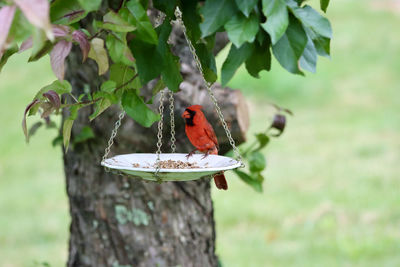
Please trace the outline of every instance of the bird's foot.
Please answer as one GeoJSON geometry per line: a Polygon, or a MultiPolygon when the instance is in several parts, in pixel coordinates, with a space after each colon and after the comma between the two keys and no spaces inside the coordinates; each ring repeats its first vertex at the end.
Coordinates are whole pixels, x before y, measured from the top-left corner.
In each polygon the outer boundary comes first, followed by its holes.
{"type": "Polygon", "coordinates": [[[208,151],[203,155],[202,160],[206,158],[209,154],[210,151],[208,151]]]}
{"type": "Polygon", "coordinates": [[[193,155],[196,150],[194,150],[190,152],[186,155],[186,159],[188,160],[192,155],[193,157],[193,155]]]}

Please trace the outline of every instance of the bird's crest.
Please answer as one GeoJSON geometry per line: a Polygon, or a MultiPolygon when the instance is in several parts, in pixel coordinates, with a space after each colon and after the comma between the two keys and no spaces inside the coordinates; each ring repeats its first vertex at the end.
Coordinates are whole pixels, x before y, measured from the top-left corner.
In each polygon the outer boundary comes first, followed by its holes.
{"type": "Polygon", "coordinates": [[[187,109],[194,110],[200,110],[204,107],[200,105],[193,105],[188,107],[187,108],[187,109]]]}

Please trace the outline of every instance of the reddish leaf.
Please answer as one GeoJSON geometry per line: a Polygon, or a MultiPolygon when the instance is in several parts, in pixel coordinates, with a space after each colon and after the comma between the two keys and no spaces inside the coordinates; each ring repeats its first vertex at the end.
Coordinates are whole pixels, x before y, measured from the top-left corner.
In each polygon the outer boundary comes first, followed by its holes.
{"type": "Polygon", "coordinates": [[[55,37],[65,37],[69,35],[70,31],[69,27],[68,27],[64,25],[53,25],[53,26],[52,30],[55,37]]]}
{"type": "Polygon", "coordinates": [[[32,37],[30,37],[24,41],[21,45],[19,49],[18,53],[21,53],[26,50],[31,48],[33,44],[33,40],[32,37]]]}
{"type": "Polygon", "coordinates": [[[54,39],[54,37],[51,24],[50,25],[49,10],[49,4],[48,0],[13,0],[22,11],[30,23],[44,30],[45,30],[47,36],[52,42],[54,39]]]}
{"type": "Polygon", "coordinates": [[[65,40],[60,40],[54,47],[51,52],[50,55],[50,60],[53,71],[57,78],[61,81],[64,79],[65,66],[64,62],[66,57],[67,57],[71,50],[72,46],[72,42],[69,42],[65,40]]]}
{"type": "Polygon", "coordinates": [[[29,110],[36,104],[40,102],[39,101],[38,99],[34,99],[26,108],[24,114],[22,124],[23,131],[26,138],[27,143],[29,140],[28,132],[27,130],[26,119],[26,115],[29,110]]]}
{"type": "Polygon", "coordinates": [[[81,31],[77,30],[75,30],[72,34],[73,40],[77,42],[78,42],[79,45],[81,49],[82,53],[83,60],[81,61],[83,62],[87,59],[89,51],[90,51],[90,44],[87,38],[86,34],[81,31]]]}
{"type": "Polygon", "coordinates": [[[60,107],[61,103],[61,101],[59,96],[54,90],[50,90],[44,93],[43,92],[43,96],[47,98],[54,108],[57,109],[60,107]]]}
{"type": "Polygon", "coordinates": [[[4,6],[4,7],[0,9],[0,54],[3,51],[7,38],[13,19],[15,12],[15,6],[4,6]]]}

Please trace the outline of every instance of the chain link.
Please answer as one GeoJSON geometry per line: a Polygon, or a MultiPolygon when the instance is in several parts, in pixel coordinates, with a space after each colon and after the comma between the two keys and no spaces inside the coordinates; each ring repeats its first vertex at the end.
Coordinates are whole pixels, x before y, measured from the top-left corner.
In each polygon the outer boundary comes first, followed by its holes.
{"type": "Polygon", "coordinates": [[[170,105],[169,104],[170,112],[170,118],[171,136],[171,153],[175,153],[176,149],[176,145],[175,130],[174,109],[174,96],[172,91],[169,91],[170,95],[169,99],[170,105]]]}
{"type": "MultiPolygon", "coordinates": [[[[125,111],[122,111],[119,115],[119,117],[115,124],[108,142],[108,146],[105,149],[105,150],[104,154],[102,158],[102,162],[104,162],[107,158],[111,150],[112,145],[114,144],[114,140],[117,134],[118,130],[121,125],[121,123],[126,114],[125,111]]],[[[108,172],[109,172],[123,176],[123,175],[121,172],[113,170],[107,167],[104,167],[105,171],[108,172]]]]}
{"type": "Polygon", "coordinates": [[[154,174],[157,180],[157,182],[161,182],[162,181],[158,174],[159,174],[160,168],[160,157],[162,144],[163,124],[164,100],[165,89],[160,92],[160,100],[159,109],[160,119],[158,123],[157,144],[156,143],[157,148],[156,155],[157,155],[156,162],[155,167],[156,165],[156,170],[154,174]]]}
{"type": "Polygon", "coordinates": [[[111,148],[114,143],[114,140],[117,134],[118,130],[121,125],[121,123],[123,119],[126,114],[125,111],[123,111],[119,114],[119,118],[115,123],[114,128],[112,131],[110,138],[108,142],[108,146],[105,148],[105,152],[102,158],[102,161],[106,160],[108,155],[110,152],[111,148]]]}
{"type": "Polygon", "coordinates": [[[219,118],[225,131],[227,137],[231,146],[232,146],[235,157],[240,163],[242,168],[245,166],[242,158],[233,138],[219,106],[216,98],[214,94],[211,89],[212,84],[207,81],[204,76],[202,67],[199,59],[197,55],[196,50],[187,35],[187,31],[182,19],[182,13],[178,6],[175,11],[175,15],[178,21],[181,26],[187,43],[194,59],[198,69],[199,70],[205,85],[212,101],[214,105],[219,118]]]}

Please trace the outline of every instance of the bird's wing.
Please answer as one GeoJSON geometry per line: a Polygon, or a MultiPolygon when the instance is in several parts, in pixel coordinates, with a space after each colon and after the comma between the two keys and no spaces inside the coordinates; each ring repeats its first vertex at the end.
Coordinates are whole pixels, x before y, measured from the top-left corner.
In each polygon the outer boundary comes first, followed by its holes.
{"type": "Polygon", "coordinates": [[[204,130],[209,139],[214,143],[218,150],[219,150],[219,147],[217,138],[213,129],[211,125],[207,122],[205,125],[204,130]]]}

